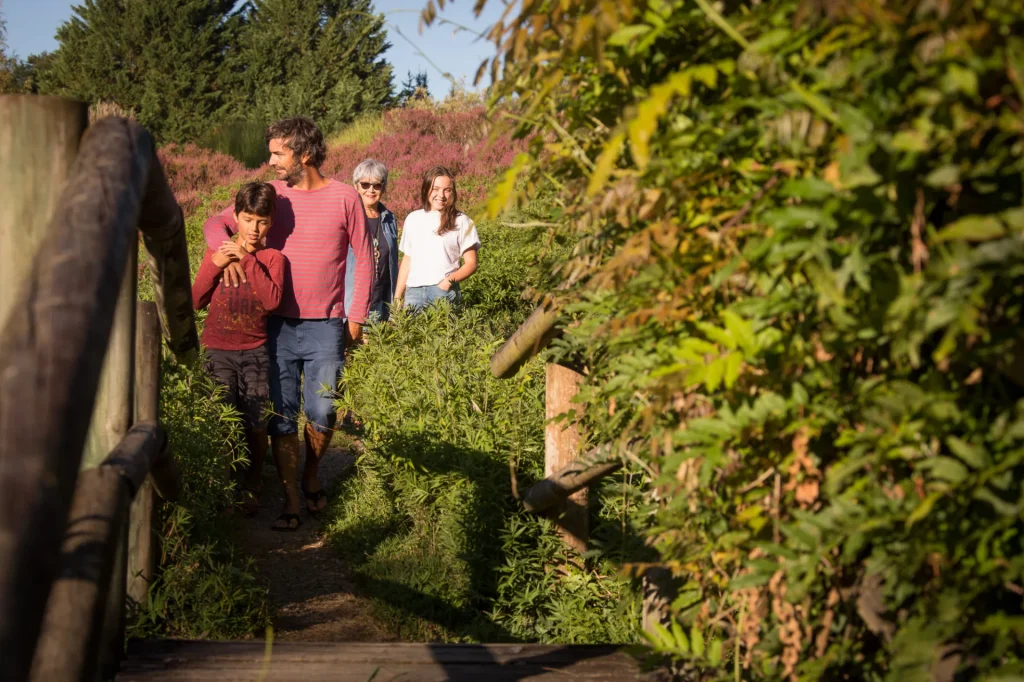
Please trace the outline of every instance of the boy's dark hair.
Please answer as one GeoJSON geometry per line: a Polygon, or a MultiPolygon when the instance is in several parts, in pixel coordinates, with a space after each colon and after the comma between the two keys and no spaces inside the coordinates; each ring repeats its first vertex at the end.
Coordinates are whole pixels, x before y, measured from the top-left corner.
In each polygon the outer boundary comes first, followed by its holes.
{"type": "Polygon", "coordinates": [[[266,133],[266,143],[274,139],[283,139],[286,147],[292,150],[301,163],[308,154],[308,165],[319,169],[326,157],[327,149],[322,132],[313,121],[302,117],[293,117],[279,120],[268,127],[266,133]]]}
{"type": "Polygon", "coordinates": [[[271,217],[275,214],[277,194],[274,187],[267,183],[261,182],[251,182],[242,186],[236,195],[235,204],[235,214],[245,212],[261,217],[271,217]]]}

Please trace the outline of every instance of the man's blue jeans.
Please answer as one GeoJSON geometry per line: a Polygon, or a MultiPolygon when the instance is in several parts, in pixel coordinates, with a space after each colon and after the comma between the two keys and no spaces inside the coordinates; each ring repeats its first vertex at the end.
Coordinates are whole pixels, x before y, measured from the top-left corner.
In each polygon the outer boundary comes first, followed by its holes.
{"type": "Polygon", "coordinates": [[[270,435],[277,436],[297,433],[300,405],[304,410],[307,420],[317,431],[326,432],[333,428],[336,418],[334,402],[344,366],[344,321],[340,318],[306,320],[271,316],[268,320],[268,347],[271,365],[269,375],[271,400],[275,412],[268,427],[270,435]]]}

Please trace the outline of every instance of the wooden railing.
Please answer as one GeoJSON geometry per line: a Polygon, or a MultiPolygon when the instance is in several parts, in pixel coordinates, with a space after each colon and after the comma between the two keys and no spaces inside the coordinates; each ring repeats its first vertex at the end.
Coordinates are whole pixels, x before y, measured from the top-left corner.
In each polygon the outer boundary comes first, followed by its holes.
{"type": "MultiPolygon", "coordinates": [[[[524,508],[533,513],[554,515],[558,520],[563,541],[581,553],[586,551],[589,529],[587,508],[589,487],[604,477],[621,468],[621,461],[612,457],[613,447],[609,444],[595,448],[584,456],[582,450],[582,438],[575,421],[565,417],[580,408],[574,401],[584,376],[572,368],[548,362],[545,373],[545,479],[532,486],[522,497],[524,508]]],[[[509,378],[561,333],[559,309],[542,305],[535,310],[491,358],[491,373],[498,378],[509,378]]]]}
{"type": "Polygon", "coordinates": [[[0,184],[6,188],[0,224],[0,584],[0,680],[94,680],[100,670],[110,672],[123,645],[124,595],[130,581],[151,578],[155,547],[152,542],[152,488],[169,499],[179,485],[157,416],[160,351],[157,318],[169,348],[179,360],[191,360],[199,350],[190,297],[190,279],[183,217],[166,180],[149,133],[132,122],[112,117],[86,127],[86,105],[58,98],[0,96],[0,184]],[[156,304],[143,304],[136,315],[135,260],[140,230],[148,253],[156,304]],[[82,471],[86,446],[105,448],[105,458],[82,471]],[[127,532],[134,525],[134,544],[127,532]]]}

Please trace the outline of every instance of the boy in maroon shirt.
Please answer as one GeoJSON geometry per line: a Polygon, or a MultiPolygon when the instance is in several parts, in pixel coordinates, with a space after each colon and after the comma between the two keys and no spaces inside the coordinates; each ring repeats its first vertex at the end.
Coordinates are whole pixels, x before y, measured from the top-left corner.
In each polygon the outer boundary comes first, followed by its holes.
{"type": "Polygon", "coordinates": [[[267,431],[262,408],[269,399],[268,373],[270,364],[267,346],[267,316],[280,305],[285,275],[286,261],[280,251],[265,247],[266,236],[272,225],[277,196],[274,188],[267,183],[253,182],[243,186],[236,196],[234,214],[239,229],[233,239],[225,232],[225,239],[217,249],[207,249],[192,289],[193,307],[198,311],[210,306],[202,337],[207,353],[206,369],[216,381],[227,388],[225,400],[242,414],[251,465],[243,483],[244,509],[249,516],[257,512],[262,483],[261,473],[267,446],[267,431]],[[237,262],[246,275],[246,282],[237,287],[222,285],[223,270],[232,262],[237,262]]]}

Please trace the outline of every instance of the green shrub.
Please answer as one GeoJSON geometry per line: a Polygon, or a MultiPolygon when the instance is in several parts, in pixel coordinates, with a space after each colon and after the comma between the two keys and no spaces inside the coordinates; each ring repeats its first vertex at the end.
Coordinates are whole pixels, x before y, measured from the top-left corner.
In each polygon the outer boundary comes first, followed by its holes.
{"type": "Polygon", "coordinates": [[[490,356],[504,338],[490,327],[490,313],[471,307],[456,314],[444,303],[414,316],[398,310],[390,323],[369,327],[367,344],[354,350],[346,369],[344,394],[338,406],[354,410],[365,423],[365,452],[358,458],[355,476],[344,483],[327,535],[335,546],[344,553],[377,606],[378,616],[394,625],[404,639],[496,641],[530,639],[549,641],[627,641],[630,637],[629,614],[615,611],[629,590],[623,581],[598,575],[602,565],[587,569],[569,561],[550,523],[522,513],[512,494],[512,471],[520,490],[543,476],[543,375],[535,362],[511,381],[496,381],[488,370],[490,356]]]}
{"type": "Polygon", "coordinates": [[[242,463],[240,415],[232,408],[217,400],[221,391],[199,366],[193,369],[164,362],[161,395],[161,421],[169,434],[170,444],[183,484],[178,504],[164,506],[160,569],[144,603],[134,605],[127,633],[129,637],[238,638],[261,632],[270,623],[266,587],[258,584],[250,561],[237,557],[227,540],[223,511],[232,505],[234,486],[228,470],[242,463]]]}
{"type": "Polygon", "coordinates": [[[267,143],[265,139],[266,123],[257,121],[229,121],[219,125],[201,138],[198,144],[202,147],[230,155],[249,169],[256,169],[268,161],[267,143]]]}
{"type": "Polygon", "coordinates": [[[587,364],[586,424],[595,439],[621,444],[638,437],[633,452],[655,478],[637,525],[683,585],[666,626],[652,635],[653,647],[687,664],[694,680],[1019,680],[1022,645],[1024,414],[1021,388],[1007,378],[1019,356],[1024,290],[1024,121],[1024,10],[1018,1],[738,2],[635,0],[611,2],[531,3],[494,38],[507,47],[494,100],[513,99],[528,112],[558,112],[525,120],[524,132],[535,134],[532,157],[520,167],[529,187],[554,186],[564,207],[563,232],[579,240],[553,292],[578,320],[552,354],[587,364]]]}

